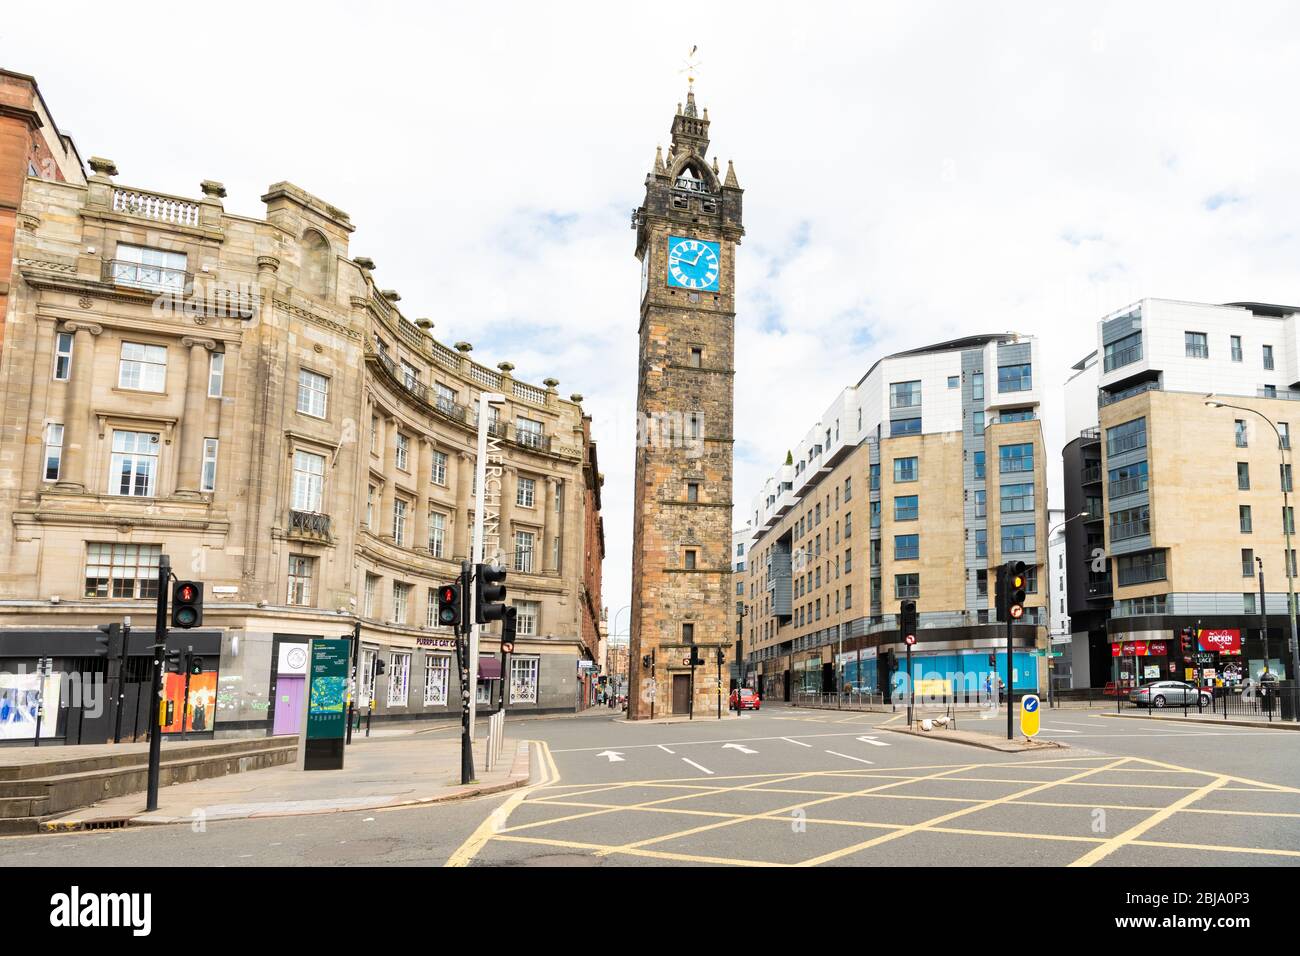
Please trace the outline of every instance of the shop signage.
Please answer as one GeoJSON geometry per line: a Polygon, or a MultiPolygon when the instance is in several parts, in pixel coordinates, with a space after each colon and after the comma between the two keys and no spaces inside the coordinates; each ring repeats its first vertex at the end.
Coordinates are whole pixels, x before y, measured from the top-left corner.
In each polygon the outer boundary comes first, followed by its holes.
{"type": "Polygon", "coordinates": [[[451,650],[455,650],[456,646],[456,642],[454,638],[417,637],[417,646],[421,647],[451,650]]]}
{"type": "Polygon", "coordinates": [[[1112,657],[1133,657],[1156,656],[1166,656],[1168,652],[1167,642],[1161,641],[1152,642],[1140,641],[1131,642],[1115,643],[1111,645],[1112,657]]]}
{"type": "Polygon", "coordinates": [[[1201,651],[1216,652],[1223,654],[1240,654],[1242,649],[1241,644],[1241,632],[1237,629],[1202,629],[1199,633],[1198,643],[1201,651]]]}

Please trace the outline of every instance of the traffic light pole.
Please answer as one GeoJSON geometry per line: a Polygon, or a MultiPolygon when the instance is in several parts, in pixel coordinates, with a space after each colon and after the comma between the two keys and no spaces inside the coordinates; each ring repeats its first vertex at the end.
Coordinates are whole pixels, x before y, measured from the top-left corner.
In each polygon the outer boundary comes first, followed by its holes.
{"type": "Polygon", "coordinates": [[[193,656],[193,648],[191,644],[186,649],[182,658],[185,676],[183,694],[183,702],[181,719],[182,741],[187,740],[187,729],[186,725],[188,712],[188,702],[191,672],[191,660],[193,656]]]}
{"type": "Polygon", "coordinates": [[[114,744],[121,743],[122,707],[124,695],[123,690],[123,685],[126,667],[129,656],[129,641],[131,629],[131,620],[128,615],[124,620],[122,627],[122,646],[118,670],[118,678],[115,719],[114,744]]]}
{"type": "Polygon", "coordinates": [[[157,601],[153,663],[151,706],[153,713],[150,720],[148,775],[146,812],[158,810],[158,796],[161,756],[162,678],[163,659],[168,632],[167,623],[168,585],[171,573],[169,556],[161,555],[159,560],[157,592],[157,601]]]}
{"type": "Polygon", "coordinates": [[[348,694],[348,709],[345,745],[351,743],[356,710],[356,693],[359,688],[358,679],[358,666],[360,635],[360,622],[356,621],[354,625],[351,638],[352,644],[350,675],[351,679],[348,694]]]}
{"type": "MultiPolygon", "coordinates": [[[[461,784],[466,785],[472,783],[475,777],[472,749],[472,702],[476,698],[470,683],[470,668],[473,658],[467,634],[466,640],[462,640],[462,635],[466,635],[465,626],[466,621],[459,621],[455,629],[458,662],[461,678],[462,703],[461,766],[461,784]]],[[[469,589],[472,585],[470,567],[467,563],[463,563],[461,578],[462,595],[469,595],[469,589]]]]}
{"type": "Polygon", "coordinates": [[[1006,627],[1007,689],[1006,699],[1007,715],[1007,738],[1009,742],[1013,739],[1012,695],[1014,688],[1013,653],[1012,636],[1012,617],[1008,613],[1006,627]]]}

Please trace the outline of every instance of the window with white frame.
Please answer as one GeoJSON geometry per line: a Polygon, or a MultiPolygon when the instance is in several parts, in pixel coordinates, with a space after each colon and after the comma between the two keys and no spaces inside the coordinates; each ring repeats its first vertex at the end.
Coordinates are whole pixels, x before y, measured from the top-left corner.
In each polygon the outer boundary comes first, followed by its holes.
{"type": "Polygon", "coordinates": [[[109,493],[113,495],[151,497],[156,494],[156,483],[160,442],[158,433],[115,430],[113,434],[109,481],[109,493]]]}
{"type": "Polygon", "coordinates": [[[521,636],[536,636],[538,632],[540,603],[533,601],[517,600],[511,603],[516,610],[516,635],[521,636]]]}
{"type": "Polygon", "coordinates": [[[365,524],[367,529],[373,532],[375,530],[374,515],[374,510],[376,499],[377,489],[373,484],[369,484],[367,492],[366,519],[365,524]]]}
{"type": "Polygon", "coordinates": [[[448,457],[446,453],[434,449],[432,453],[431,479],[434,484],[445,486],[447,469],[448,457]]]}
{"type": "Polygon", "coordinates": [[[56,335],[56,344],[53,376],[56,381],[67,381],[70,376],[74,338],[73,332],[61,332],[56,335]]]}
{"type": "Polygon", "coordinates": [[[510,703],[537,703],[539,663],[539,658],[512,656],[510,662],[510,703]]]}
{"type": "Polygon", "coordinates": [[[400,359],[400,365],[403,383],[408,389],[415,391],[419,390],[421,383],[421,378],[419,370],[404,359],[400,359]]]}
{"type": "Polygon", "coordinates": [[[449,655],[426,655],[424,702],[425,706],[442,706],[447,704],[450,672],[450,659],[449,655]]]}
{"type": "Polygon", "coordinates": [[[540,448],[543,443],[543,422],[522,417],[516,417],[516,436],[520,444],[534,448],[540,448]]]}
{"type": "Polygon", "coordinates": [[[89,598],[157,598],[158,567],[162,551],[162,545],[109,543],[89,542],[87,548],[84,597],[89,598]]]}
{"type": "Polygon", "coordinates": [[[408,702],[410,660],[412,656],[408,653],[395,653],[390,654],[390,661],[388,669],[388,706],[406,706],[408,702]]]}
{"type": "Polygon", "coordinates": [[[379,579],[377,575],[367,574],[365,578],[363,602],[363,615],[368,618],[375,618],[377,588],[379,579]]]}
{"type": "Polygon", "coordinates": [[[214,492],[215,486],[219,440],[215,438],[204,438],[201,480],[201,492],[214,492]]]}
{"type": "Polygon", "coordinates": [[[290,554],[289,558],[288,573],[288,604],[298,606],[311,606],[312,596],[312,581],[315,562],[315,558],[308,556],[290,554]]]}
{"type": "Polygon", "coordinates": [[[187,256],[183,253],[118,243],[112,263],[112,275],[114,283],[162,291],[183,292],[186,283],[187,256]]]}
{"type": "Polygon", "coordinates": [[[329,380],[326,376],[306,369],[299,369],[297,400],[297,411],[310,416],[323,419],[327,417],[329,380]]]}
{"type": "Polygon", "coordinates": [[[61,463],[63,446],[64,426],[59,423],[47,423],[45,431],[44,481],[58,481],[61,475],[61,463]]]}
{"type": "Polygon", "coordinates": [[[399,469],[405,471],[409,471],[409,454],[410,440],[408,436],[399,432],[396,436],[395,449],[395,466],[399,469]]]}
{"type": "Polygon", "coordinates": [[[404,625],[408,623],[408,610],[411,585],[406,583],[394,581],[393,586],[393,622],[404,625]]]}
{"type": "Polygon", "coordinates": [[[516,505],[523,507],[533,507],[535,503],[535,480],[531,478],[521,476],[517,478],[516,497],[516,505]]]}
{"type": "Polygon", "coordinates": [[[293,455],[292,509],[299,512],[320,513],[323,499],[323,480],[325,468],[325,456],[299,450],[293,455]]]}
{"type": "Polygon", "coordinates": [[[214,352],[210,353],[208,387],[208,398],[219,398],[223,395],[224,373],[224,352],[214,352]]]}
{"type": "Polygon", "coordinates": [[[429,516],[429,540],[428,545],[431,555],[437,558],[445,557],[445,539],[446,515],[437,511],[430,511],[429,516]]]}
{"type": "Polygon", "coordinates": [[[394,498],[393,531],[394,542],[400,546],[405,546],[407,533],[408,502],[400,498],[394,498]]]}
{"type": "Polygon", "coordinates": [[[436,588],[426,588],[426,612],[425,627],[429,629],[440,625],[437,619],[438,596],[436,588]]]}
{"type": "Polygon", "coordinates": [[[120,355],[118,388],[161,393],[165,390],[167,351],[165,347],[123,341],[120,355]]]}
{"type": "Polygon", "coordinates": [[[374,687],[373,682],[376,651],[371,648],[362,648],[360,657],[359,678],[360,685],[358,699],[359,705],[366,706],[374,697],[374,687]]]}
{"type": "Polygon", "coordinates": [[[516,531],[514,537],[515,550],[514,557],[514,570],[525,573],[533,573],[533,558],[534,534],[528,531],[516,531]]]}

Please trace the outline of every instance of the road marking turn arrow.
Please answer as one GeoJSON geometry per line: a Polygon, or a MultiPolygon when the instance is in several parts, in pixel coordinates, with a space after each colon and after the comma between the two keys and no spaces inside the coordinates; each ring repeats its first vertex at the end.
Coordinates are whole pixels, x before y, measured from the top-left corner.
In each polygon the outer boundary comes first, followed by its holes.
{"type": "Polygon", "coordinates": [[[871,736],[860,736],[855,739],[861,742],[880,747],[886,747],[891,745],[886,742],[880,741],[871,736]]]}
{"type": "Polygon", "coordinates": [[[723,745],[723,749],[727,749],[729,748],[737,750],[745,754],[755,754],[757,751],[736,743],[727,743],[723,745]]]}
{"type": "Polygon", "coordinates": [[[607,750],[595,755],[599,757],[608,757],[609,763],[618,762],[623,762],[625,759],[620,752],[616,752],[611,750],[607,750]]]}

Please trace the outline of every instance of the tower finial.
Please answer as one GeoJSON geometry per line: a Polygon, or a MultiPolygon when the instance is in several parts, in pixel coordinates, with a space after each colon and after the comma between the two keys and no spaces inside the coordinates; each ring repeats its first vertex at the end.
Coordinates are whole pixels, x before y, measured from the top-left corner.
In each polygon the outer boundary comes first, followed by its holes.
{"type": "Polygon", "coordinates": [[[693,117],[697,115],[695,105],[693,86],[695,75],[701,63],[695,58],[698,51],[698,45],[693,45],[684,62],[684,68],[678,72],[687,73],[688,85],[687,105],[685,115],[693,117]]]}

